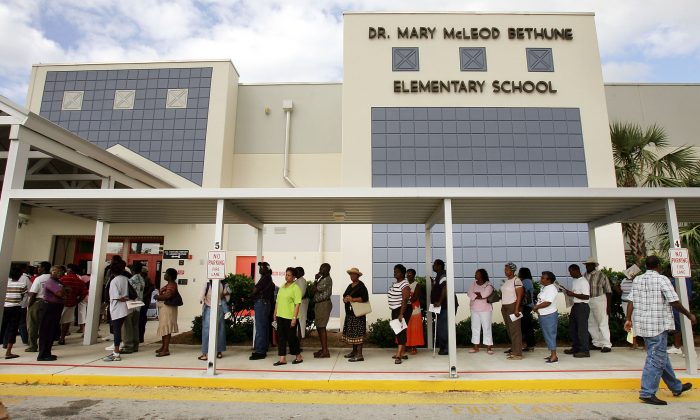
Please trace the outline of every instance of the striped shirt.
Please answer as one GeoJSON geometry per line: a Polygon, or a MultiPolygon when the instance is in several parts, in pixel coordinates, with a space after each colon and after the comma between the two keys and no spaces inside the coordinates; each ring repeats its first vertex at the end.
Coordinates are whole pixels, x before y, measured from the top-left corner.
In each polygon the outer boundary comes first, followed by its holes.
{"type": "Polygon", "coordinates": [[[649,270],[644,274],[635,278],[628,298],[633,304],[632,321],[635,335],[643,337],[654,337],[664,332],[674,329],[674,321],[670,303],[678,301],[678,297],[669,279],[653,270],[649,270]]]}
{"type": "Polygon", "coordinates": [[[388,291],[388,298],[389,308],[392,309],[401,308],[403,300],[402,290],[405,288],[410,288],[408,281],[404,278],[403,280],[394,282],[391,287],[388,291]]]}
{"type": "Polygon", "coordinates": [[[16,281],[14,281],[10,278],[8,282],[4,307],[19,307],[21,303],[24,296],[28,290],[28,281],[26,276],[22,276],[16,281]]]}
{"type": "Polygon", "coordinates": [[[604,273],[599,270],[595,270],[589,273],[585,273],[585,278],[589,281],[590,287],[590,297],[592,298],[600,296],[607,294],[612,293],[610,282],[608,278],[604,273]]]}

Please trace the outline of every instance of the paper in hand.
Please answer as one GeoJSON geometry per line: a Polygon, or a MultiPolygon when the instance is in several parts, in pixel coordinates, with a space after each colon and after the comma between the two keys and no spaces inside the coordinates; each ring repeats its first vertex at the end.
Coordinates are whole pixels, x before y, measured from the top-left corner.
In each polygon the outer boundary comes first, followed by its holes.
{"type": "Polygon", "coordinates": [[[627,336],[627,342],[631,344],[634,344],[634,334],[633,329],[630,329],[627,336]]]}
{"type": "Polygon", "coordinates": [[[435,307],[432,303],[431,305],[430,303],[428,311],[433,313],[438,314],[441,312],[441,306],[437,307],[435,307]]]}
{"type": "Polygon", "coordinates": [[[523,316],[522,312],[521,312],[519,317],[518,315],[516,318],[515,314],[510,314],[509,316],[511,320],[512,321],[514,322],[515,321],[522,318],[523,316]]]}
{"type": "Polygon", "coordinates": [[[407,325],[404,319],[394,319],[390,321],[390,325],[395,334],[398,334],[405,329],[407,329],[407,325]]]}
{"type": "Polygon", "coordinates": [[[144,305],[143,301],[135,300],[127,300],[126,302],[128,310],[129,309],[137,308],[143,306],[145,306],[144,305]]]}

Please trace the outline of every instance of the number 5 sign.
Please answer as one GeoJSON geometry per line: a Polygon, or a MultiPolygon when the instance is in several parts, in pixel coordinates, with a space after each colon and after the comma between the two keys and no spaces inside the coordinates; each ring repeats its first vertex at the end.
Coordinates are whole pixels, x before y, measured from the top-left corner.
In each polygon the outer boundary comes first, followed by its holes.
{"type": "Polygon", "coordinates": [[[226,274],[225,263],[226,255],[225,251],[208,251],[207,268],[207,278],[214,280],[221,280],[226,278],[226,274]]]}

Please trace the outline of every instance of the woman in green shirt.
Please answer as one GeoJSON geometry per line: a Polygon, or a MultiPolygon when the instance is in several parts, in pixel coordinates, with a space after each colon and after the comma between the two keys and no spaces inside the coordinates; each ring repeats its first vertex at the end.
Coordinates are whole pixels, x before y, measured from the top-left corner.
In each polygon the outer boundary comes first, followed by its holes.
{"type": "Polygon", "coordinates": [[[274,363],[274,366],[286,365],[286,358],[287,342],[289,345],[290,353],[296,356],[292,364],[298,364],[303,362],[300,350],[299,340],[296,334],[297,319],[302,297],[300,288],[295,284],[294,267],[287,267],[285,275],[285,284],[278,291],[274,315],[277,323],[278,345],[279,362],[274,363]]]}

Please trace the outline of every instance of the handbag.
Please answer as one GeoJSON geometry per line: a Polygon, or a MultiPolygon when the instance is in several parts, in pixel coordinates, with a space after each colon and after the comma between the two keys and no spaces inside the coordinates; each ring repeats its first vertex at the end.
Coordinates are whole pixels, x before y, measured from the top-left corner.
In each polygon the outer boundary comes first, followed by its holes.
{"type": "Polygon", "coordinates": [[[183,306],[184,303],[181,296],[177,290],[176,290],[175,294],[169,298],[164,301],[164,304],[170,306],[183,306]]]}
{"type": "Polygon", "coordinates": [[[501,295],[500,291],[499,291],[494,288],[492,288],[492,292],[486,299],[487,303],[492,304],[500,301],[501,299],[501,295]]]}
{"type": "Polygon", "coordinates": [[[372,312],[372,308],[370,303],[368,302],[352,302],[351,305],[353,312],[356,317],[364,316],[372,312]]]}

